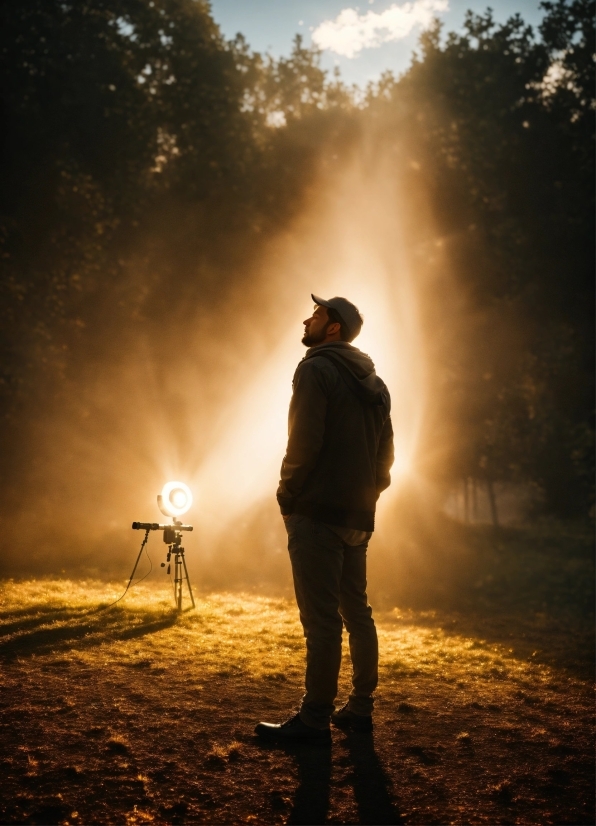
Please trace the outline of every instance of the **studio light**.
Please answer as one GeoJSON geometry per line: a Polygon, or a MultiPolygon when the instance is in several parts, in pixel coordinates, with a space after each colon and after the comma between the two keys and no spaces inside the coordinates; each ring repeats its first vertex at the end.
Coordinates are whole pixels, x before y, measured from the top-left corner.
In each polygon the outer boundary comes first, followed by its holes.
{"type": "Polygon", "coordinates": [[[165,484],[160,494],[157,496],[158,506],[163,514],[175,518],[184,514],[191,508],[193,501],[193,497],[189,488],[185,483],[178,481],[170,481],[165,484]]]}
{"type": "Polygon", "coordinates": [[[182,545],[182,532],[193,531],[193,526],[182,524],[178,518],[189,510],[193,502],[193,497],[189,488],[185,483],[177,481],[171,481],[166,483],[157,498],[158,507],[164,515],[171,517],[173,524],[169,525],[156,523],[132,522],[132,530],[145,530],[145,536],[123,597],[130,587],[143,551],[151,531],[163,530],[163,541],[168,547],[165,563],[161,563],[162,568],[167,565],[167,575],[171,572],[170,559],[174,556],[174,597],[177,609],[182,611],[182,591],[183,581],[186,582],[193,608],[195,604],[185,559],[185,551],[182,545]]]}

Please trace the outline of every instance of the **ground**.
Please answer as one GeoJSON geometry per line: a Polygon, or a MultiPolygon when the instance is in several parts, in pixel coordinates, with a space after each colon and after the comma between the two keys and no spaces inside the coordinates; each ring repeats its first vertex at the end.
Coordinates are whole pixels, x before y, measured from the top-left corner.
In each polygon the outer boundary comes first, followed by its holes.
{"type": "MultiPolygon", "coordinates": [[[[475,580],[457,604],[430,610],[385,604],[376,612],[382,658],[374,735],[333,732],[332,748],[262,745],[252,734],[257,720],[281,721],[297,705],[302,689],[304,643],[292,598],[245,592],[197,593],[197,609],[175,614],[171,594],[163,585],[137,585],[115,606],[97,611],[123,591],[121,583],[61,579],[4,581],[0,611],[2,778],[0,822],[41,824],[234,823],[589,824],[594,822],[592,667],[592,555],[584,538],[545,543],[511,531],[484,553],[484,580],[475,580]]],[[[348,694],[349,678],[347,649],[341,679],[341,699],[348,694]]]]}

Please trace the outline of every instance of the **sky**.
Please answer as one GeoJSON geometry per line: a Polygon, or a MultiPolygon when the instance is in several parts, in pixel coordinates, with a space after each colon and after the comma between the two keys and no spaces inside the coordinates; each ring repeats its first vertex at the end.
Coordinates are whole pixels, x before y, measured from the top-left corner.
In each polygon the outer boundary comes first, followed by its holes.
{"type": "Polygon", "coordinates": [[[443,21],[445,31],[461,31],[466,9],[482,14],[490,6],[497,21],[504,22],[517,11],[528,24],[536,27],[542,17],[538,0],[470,0],[410,0],[406,3],[389,0],[357,0],[353,4],[346,0],[211,0],[213,15],[226,38],[232,38],[239,32],[243,34],[254,51],[268,52],[277,57],[289,55],[295,34],[302,34],[307,45],[316,44],[323,50],[322,66],[328,70],[338,65],[345,83],[363,85],[377,79],[384,70],[391,70],[397,75],[407,69],[421,30],[436,16],[443,21]]]}

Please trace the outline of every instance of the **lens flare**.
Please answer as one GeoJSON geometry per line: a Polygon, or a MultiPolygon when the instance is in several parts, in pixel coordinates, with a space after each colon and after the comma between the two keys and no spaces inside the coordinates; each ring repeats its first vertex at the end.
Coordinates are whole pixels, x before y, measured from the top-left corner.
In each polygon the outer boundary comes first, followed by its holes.
{"type": "Polygon", "coordinates": [[[193,501],[193,497],[190,489],[185,483],[178,481],[170,481],[165,484],[158,499],[158,503],[161,510],[166,514],[173,517],[177,517],[186,513],[192,505],[193,501]]]}

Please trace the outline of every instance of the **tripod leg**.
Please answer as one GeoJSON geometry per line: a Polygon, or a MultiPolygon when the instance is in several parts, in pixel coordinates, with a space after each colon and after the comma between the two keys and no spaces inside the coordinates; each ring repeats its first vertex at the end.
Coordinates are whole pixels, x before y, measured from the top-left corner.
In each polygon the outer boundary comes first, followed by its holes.
{"type": "Polygon", "coordinates": [[[129,589],[133,579],[145,546],[147,542],[149,534],[149,530],[147,530],[134,566],[127,586],[125,592],[129,589]]]}
{"type": "Polygon", "coordinates": [[[180,611],[182,610],[182,587],[181,562],[180,555],[181,554],[177,553],[175,559],[175,572],[176,600],[177,610],[180,611]]]}
{"type": "Polygon", "coordinates": [[[195,603],[191,587],[187,568],[185,558],[183,555],[182,560],[184,567],[184,571],[187,584],[193,608],[195,608],[195,603]]]}

